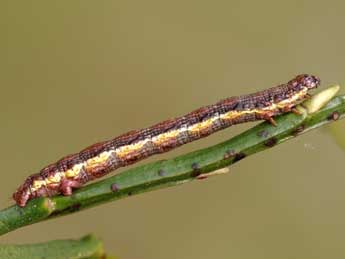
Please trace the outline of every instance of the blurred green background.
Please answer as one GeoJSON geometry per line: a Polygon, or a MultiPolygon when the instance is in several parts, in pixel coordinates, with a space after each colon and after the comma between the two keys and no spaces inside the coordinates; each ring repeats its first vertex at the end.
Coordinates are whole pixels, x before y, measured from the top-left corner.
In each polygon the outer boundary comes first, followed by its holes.
{"type": "MultiPolygon", "coordinates": [[[[25,177],[67,154],[75,152],[93,143],[114,137],[129,130],[149,126],[164,119],[181,115],[201,106],[213,103],[225,97],[254,92],[287,81],[299,73],[310,73],[320,76],[324,87],[332,83],[345,82],[343,61],[345,52],[344,17],[345,1],[200,1],[192,0],[160,1],[148,0],[144,1],[0,1],[1,40],[0,45],[0,112],[1,208],[12,205],[11,194],[25,177]]],[[[345,258],[345,190],[344,153],[326,130],[316,130],[277,147],[251,157],[233,166],[230,174],[137,196],[111,203],[69,216],[22,228],[1,238],[0,243],[30,243],[62,238],[76,238],[91,232],[102,238],[108,252],[130,259],[181,258],[345,258]]],[[[151,160],[166,158],[218,143],[253,125],[247,124],[235,127],[151,160]]]]}

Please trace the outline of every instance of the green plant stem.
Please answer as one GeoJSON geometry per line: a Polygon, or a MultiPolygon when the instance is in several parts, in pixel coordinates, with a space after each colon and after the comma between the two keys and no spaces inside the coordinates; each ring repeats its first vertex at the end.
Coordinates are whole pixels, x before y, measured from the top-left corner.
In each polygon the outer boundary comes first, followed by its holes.
{"type": "Polygon", "coordinates": [[[0,211],[0,235],[21,227],[41,221],[72,213],[104,203],[136,194],[179,184],[210,175],[216,170],[226,167],[250,155],[272,147],[289,139],[330,122],[337,118],[345,118],[345,96],[339,96],[333,98],[325,107],[312,114],[308,114],[308,109],[299,108],[303,112],[300,116],[292,113],[285,114],[276,118],[277,128],[264,122],[222,143],[168,160],[160,161],[137,167],[106,179],[86,186],[74,192],[72,196],[57,196],[49,198],[40,198],[32,200],[23,209],[15,205],[0,211]]]}

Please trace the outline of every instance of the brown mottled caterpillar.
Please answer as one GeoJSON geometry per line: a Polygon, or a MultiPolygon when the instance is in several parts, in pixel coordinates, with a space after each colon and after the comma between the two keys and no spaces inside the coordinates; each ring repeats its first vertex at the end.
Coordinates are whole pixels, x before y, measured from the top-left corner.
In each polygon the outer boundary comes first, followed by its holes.
{"type": "Polygon", "coordinates": [[[174,148],[204,137],[235,124],[258,120],[266,120],[274,124],[273,116],[294,110],[294,107],[308,96],[308,91],[318,86],[320,82],[318,77],[303,74],[298,76],[287,83],[252,94],[227,98],[215,104],[203,107],[178,118],[167,120],[145,129],[131,131],[114,139],[92,145],[78,153],[67,156],[57,162],[42,169],[39,173],[29,176],[13,195],[14,199],[19,206],[24,207],[30,199],[43,196],[51,196],[61,193],[65,195],[72,195],[72,188],[77,188],[89,181],[103,176],[111,171],[134,163],[155,154],[166,152],[174,148]]]}

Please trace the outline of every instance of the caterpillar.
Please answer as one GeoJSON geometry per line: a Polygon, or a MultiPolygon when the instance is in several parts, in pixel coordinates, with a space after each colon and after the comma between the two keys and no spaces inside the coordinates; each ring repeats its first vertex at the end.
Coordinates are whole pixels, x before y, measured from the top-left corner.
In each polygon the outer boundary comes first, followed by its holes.
{"type": "Polygon", "coordinates": [[[28,177],[22,185],[13,193],[13,198],[18,206],[23,207],[33,198],[45,196],[53,196],[58,194],[71,195],[74,188],[78,188],[90,181],[103,176],[114,170],[137,162],[152,155],[165,152],[177,147],[196,140],[233,125],[250,121],[266,120],[275,125],[273,116],[292,111],[296,111],[294,107],[309,96],[309,90],[317,87],[320,83],[320,79],[314,75],[301,74],[288,82],[256,93],[228,98],[211,105],[202,107],[183,116],[161,122],[150,127],[138,130],[134,130],[110,140],[92,145],[77,153],[66,156],[54,163],[43,168],[39,172],[28,177]]]}

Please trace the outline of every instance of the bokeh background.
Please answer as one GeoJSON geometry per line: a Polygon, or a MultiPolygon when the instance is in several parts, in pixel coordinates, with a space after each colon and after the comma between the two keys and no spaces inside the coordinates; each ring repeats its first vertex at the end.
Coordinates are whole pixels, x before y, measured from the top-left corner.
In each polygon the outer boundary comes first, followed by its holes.
{"type": "MultiPolygon", "coordinates": [[[[114,137],[129,130],[149,126],[164,119],[184,114],[200,106],[213,103],[225,97],[253,92],[287,81],[299,73],[312,73],[322,78],[323,87],[335,83],[345,82],[344,69],[345,44],[344,25],[345,1],[210,1],[182,0],[168,1],[147,0],[143,1],[0,1],[0,114],[1,208],[12,205],[11,194],[26,176],[67,154],[75,152],[93,143],[114,137]]],[[[311,132],[286,143],[248,158],[233,166],[230,174],[144,194],[107,204],[69,216],[26,227],[1,237],[0,243],[30,243],[65,238],[76,238],[91,232],[102,238],[109,253],[132,259],[185,258],[345,258],[345,192],[344,153],[325,129],[311,132]]],[[[166,158],[218,143],[253,125],[247,124],[232,128],[149,161],[166,158]]]]}

